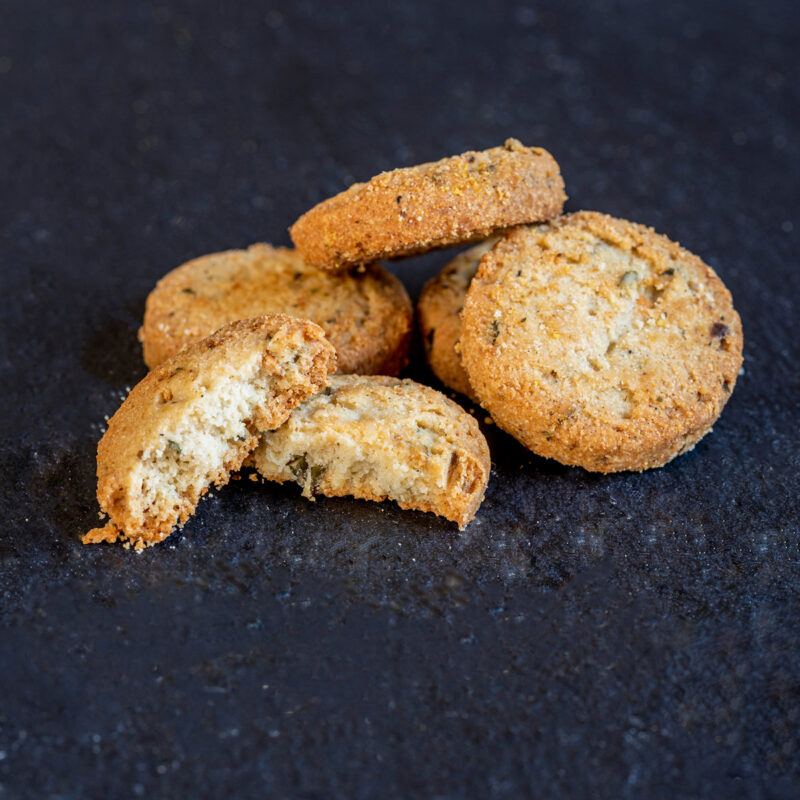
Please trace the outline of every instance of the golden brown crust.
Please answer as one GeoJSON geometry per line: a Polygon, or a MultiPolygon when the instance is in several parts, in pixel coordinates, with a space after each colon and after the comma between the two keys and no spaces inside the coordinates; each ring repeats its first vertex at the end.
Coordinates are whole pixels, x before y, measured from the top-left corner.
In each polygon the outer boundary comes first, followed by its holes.
{"type": "Polygon", "coordinates": [[[293,241],[308,263],[328,269],[337,269],[385,258],[398,258],[445,246],[485,239],[493,233],[518,224],[550,219],[560,213],[566,198],[558,164],[545,149],[525,147],[515,139],[508,139],[504,146],[480,152],[469,152],[435,162],[383,173],[322,202],[301,216],[290,229],[293,241]]]}
{"type": "Polygon", "coordinates": [[[578,212],[544,225],[518,228],[508,233],[483,260],[469,289],[462,317],[461,349],[464,364],[474,390],[497,424],[538,454],[595,471],[641,470],[661,465],[693,446],[713,425],[733,389],[742,361],[742,329],[729,293],[712,269],[696,256],[647,227],[593,212],[578,212]]]}
{"type": "Polygon", "coordinates": [[[472,399],[476,400],[457,350],[461,329],[460,313],[463,307],[469,285],[477,271],[481,258],[496,244],[497,238],[492,238],[461,253],[445,265],[439,274],[426,283],[421,293],[417,307],[418,322],[427,360],[432,371],[444,385],[472,399]]]}
{"type": "Polygon", "coordinates": [[[146,364],[152,368],[188,345],[205,337],[228,322],[270,313],[283,313],[310,320],[320,325],[337,352],[339,371],[349,373],[396,375],[406,366],[412,330],[412,310],[410,300],[400,281],[378,264],[336,274],[307,265],[298,252],[285,248],[274,248],[267,244],[254,244],[246,250],[232,250],[199,257],[177,268],[162,278],[147,299],[144,323],[140,333],[146,364]]]}
{"type": "Polygon", "coordinates": [[[464,526],[473,518],[484,496],[491,466],[488,446],[474,418],[441,393],[413,381],[380,376],[332,376],[329,388],[301,404],[280,428],[263,434],[250,462],[269,480],[299,482],[307,496],[317,493],[333,497],[348,496],[377,501],[392,499],[403,508],[433,512],[464,526]]]}
{"type": "MultiPolygon", "coordinates": [[[[98,502],[122,537],[139,546],[153,544],[166,538],[177,524],[185,522],[211,484],[223,485],[257,444],[257,433],[281,425],[294,407],[325,385],[328,373],[335,369],[335,353],[319,325],[280,314],[233,322],[161,363],[137,384],[111,419],[97,449],[98,502]],[[221,397],[220,420],[209,426],[208,437],[222,439],[221,457],[196,456],[184,466],[203,472],[203,479],[191,486],[169,506],[148,500],[144,477],[147,469],[157,472],[171,446],[180,454],[181,446],[169,439],[173,432],[199,427],[200,409],[204,407],[208,418],[208,398],[221,397]],[[229,412],[231,393],[245,376],[258,377],[267,390],[255,393],[250,418],[238,419],[238,434],[234,442],[225,441],[224,414],[229,412]]],[[[86,542],[114,541],[113,530],[108,526],[88,532],[86,542]]]]}

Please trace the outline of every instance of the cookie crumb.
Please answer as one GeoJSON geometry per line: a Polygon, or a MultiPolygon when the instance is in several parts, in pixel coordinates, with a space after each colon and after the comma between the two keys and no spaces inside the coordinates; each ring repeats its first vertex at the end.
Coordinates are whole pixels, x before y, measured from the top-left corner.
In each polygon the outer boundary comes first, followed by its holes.
{"type": "Polygon", "coordinates": [[[109,543],[114,543],[119,540],[120,531],[113,523],[109,522],[105,526],[91,529],[81,538],[82,544],[94,544],[106,542],[109,543]]]}

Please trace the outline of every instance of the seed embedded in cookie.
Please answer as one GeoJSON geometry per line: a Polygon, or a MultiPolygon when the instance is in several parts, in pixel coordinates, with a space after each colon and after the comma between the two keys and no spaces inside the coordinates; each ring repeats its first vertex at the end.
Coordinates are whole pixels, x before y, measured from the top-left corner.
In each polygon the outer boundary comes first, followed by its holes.
{"type": "Polygon", "coordinates": [[[348,496],[377,501],[392,499],[402,508],[433,512],[459,524],[462,528],[473,518],[483,498],[491,467],[488,447],[476,421],[459,406],[432,388],[407,380],[376,376],[334,376],[324,391],[299,405],[280,428],[264,433],[249,462],[268,480],[298,482],[307,498],[317,493],[333,497],[348,496]]]}
{"type": "Polygon", "coordinates": [[[335,353],[319,325],[280,314],[233,322],[160,364],[134,388],[110,421],[97,454],[98,502],[111,521],[106,527],[88,532],[83,542],[126,540],[138,549],[164,540],[178,524],[186,521],[211,484],[223,485],[256,446],[259,432],[281,426],[293,408],[323,387],[336,364],[335,353]]]}
{"type": "Polygon", "coordinates": [[[566,196],[558,164],[545,149],[524,146],[516,139],[508,139],[504,146],[478,152],[469,152],[431,163],[385,172],[320,203],[300,217],[290,229],[292,240],[308,263],[327,269],[340,269],[381,259],[401,258],[437,248],[484,239],[496,232],[518,224],[547,220],[561,213],[566,196]]]}
{"type": "Polygon", "coordinates": [[[335,273],[310,266],[297,251],[286,248],[274,248],[267,244],[255,244],[244,250],[231,250],[199,257],[175,269],[162,278],[147,299],[144,321],[140,334],[146,363],[152,368],[188,345],[207,336],[228,322],[267,314],[281,313],[310,320],[320,325],[337,351],[339,372],[348,373],[397,375],[406,365],[413,324],[411,303],[402,284],[379,264],[372,264],[362,269],[335,273]]]}
{"type": "Polygon", "coordinates": [[[496,423],[538,454],[597,472],[640,470],[661,465],[690,448],[711,429],[733,389],[742,361],[742,330],[730,294],[713,270],[696,256],[647,227],[594,212],[578,212],[544,225],[517,228],[506,235],[482,261],[468,291],[462,318],[461,346],[463,362],[473,389],[496,423]]]}
{"type": "Polygon", "coordinates": [[[477,271],[481,259],[498,241],[496,236],[465,251],[446,264],[439,274],[426,283],[419,298],[417,309],[420,332],[429,366],[438,379],[446,386],[472,399],[477,401],[462,364],[459,349],[461,326],[460,314],[463,307],[469,285],[477,271]]]}

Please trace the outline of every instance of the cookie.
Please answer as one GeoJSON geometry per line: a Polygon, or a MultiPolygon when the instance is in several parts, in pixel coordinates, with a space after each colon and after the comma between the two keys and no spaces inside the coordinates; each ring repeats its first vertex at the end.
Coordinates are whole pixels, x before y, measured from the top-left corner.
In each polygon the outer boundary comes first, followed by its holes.
{"type": "Polygon", "coordinates": [[[537,454],[601,473],[658,467],[691,447],[711,429],[734,387],[742,361],[742,329],[729,292],[708,264],[678,245],[647,227],[597,213],[580,211],[545,225],[518,228],[508,233],[485,257],[469,288],[462,316],[461,346],[463,362],[475,393],[496,423],[537,454]]]}
{"type": "Polygon", "coordinates": [[[330,269],[338,269],[379,259],[409,256],[435,248],[484,239],[499,230],[523,223],[547,220],[560,214],[566,198],[558,164],[545,149],[525,147],[515,139],[508,139],[504,146],[480,152],[469,152],[435,162],[383,173],[322,202],[301,216],[290,229],[292,240],[309,264],[330,269]]]}
{"type": "Polygon", "coordinates": [[[427,360],[432,371],[444,385],[474,400],[474,395],[457,349],[461,330],[460,313],[463,307],[468,287],[478,268],[481,258],[496,244],[497,238],[492,238],[460,254],[446,265],[439,274],[427,282],[422,291],[417,306],[418,321],[427,360]]]}
{"type": "Polygon", "coordinates": [[[402,508],[434,512],[464,527],[473,517],[484,496],[491,466],[488,446],[475,420],[456,404],[437,391],[412,381],[386,377],[349,375],[332,377],[330,386],[296,408],[280,428],[263,434],[250,462],[267,480],[298,482],[307,498],[317,493],[333,497],[348,496],[377,501],[392,499],[402,508]]]}
{"type": "Polygon", "coordinates": [[[90,531],[84,538],[85,543],[123,539],[140,548],[164,540],[178,524],[186,521],[211,484],[223,485],[257,444],[259,432],[281,426],[293,408],[326,385],[328,373],[335,369],[335,353],[320,327],[313,323],[278,314],[233,322],[160,364],[134,388],[109,422],[97,453],[98,502],[111,521],[107,527],[90,531]]]}
{"type": "Polygon", "coordinates": [[[146,363],[151,368],[188,345],[203,338],[228,322],[269,313],[283,313],[313,321],[320,325],[337,352],[339,372],[396,375],[406,366],[413,324],[411,303],[402,284],[377,263],[363,269],[334,274],[308,265],[295,250],[256,243],[246,250],[234,250],[203,256],[178,267],[160,280],[147,299],[144,323],[140,333],[146,363]]]}

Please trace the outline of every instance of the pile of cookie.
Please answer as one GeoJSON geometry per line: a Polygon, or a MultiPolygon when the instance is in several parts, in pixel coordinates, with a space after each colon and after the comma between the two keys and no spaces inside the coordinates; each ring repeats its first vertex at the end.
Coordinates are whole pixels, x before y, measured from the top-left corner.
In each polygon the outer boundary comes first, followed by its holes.
{"type": "Polygon", "coordinates": [[[712,428],[734,386],[742,361],[742,327],[729,293],[712,269],[697,257],[647,227],[591,211],[561,215],[566,197],[559,167],[549,152],[510,140],[500,147],[381,174],[315,206],[289,229],[297,250],[262,245],[200,257],[166,274],[149,296],[140,337],[150,373],[134,388],[111,420],[98,448],[98,502],[109,523],[84,535],[83,542],[122,541],[139,549],[163,540],[193,513],[201,496],[246,465],[266,480],[298,482],[304,493],[396,501],[401,507],[433,512],[464,526],[476,515],[491,472],[489,449],[475,419],[458,404],[428,386],[395,377],[406,367],[413,327],[413,309],[402,283],[377,262],[411,256],[439,247],[479,242],[446,265],[424,288],[417,312],[429,366],[444,385],[480,404],[501,428],[539,455],[594,471],[641,470],[661,465],[690,448],[712,428]]]}

